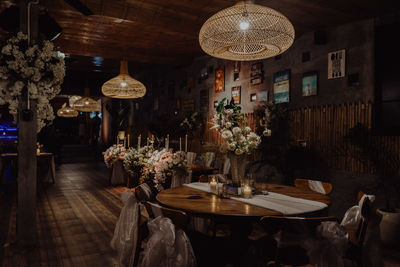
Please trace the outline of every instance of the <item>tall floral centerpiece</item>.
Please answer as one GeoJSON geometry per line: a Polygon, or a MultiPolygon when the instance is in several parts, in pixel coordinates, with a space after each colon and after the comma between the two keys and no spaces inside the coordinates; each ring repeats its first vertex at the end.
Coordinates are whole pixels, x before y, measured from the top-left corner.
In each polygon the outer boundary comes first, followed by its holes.
{"type": "Polygon", "coordinates": [[[139,183],[142,183],[152,172],[151,167],[154,163],[158,151],[154,149],[153,145],[147,145],[149,146],[144,146],[138,149],[132,147],[128,149],[125,155],[123,164],[126,171],[135,179],[139,179],[139,183]]]}
{"type": "Polygon", "coordinates": [[[58,94],[65,75],[65,65],[64,60],[55,49],[52,43],[46,40],[29,45],[27,35],[20,32],[18,34],[0,43],[0,105],[8,104],[9,111],[14,117],[15,123],[17,119],[19,99],[22,95],[27,98],[27,105],[26,110],[30,109],[29,99],[37,99],[37,130],[38,132],[45,126],[46,122],[54,120],[54,113],[49,101],[58,94]]]}
{"type": "Polygon", "coordinates": [[[220,147],[220,151],[223,153],[227,153],[230,159],[231,163],[232,182],[234,186],[240,186],[240,181],[244,178],[244,174],[247,161],[247,155],[256,149],[261,142],[261,138],[255,133],[252,130],[247,124],[246,120],[241,112],[241,108],[233,103],[233,101],[226,105],[225,104],[226,99],[223,99],[217,107],[217,111],[213,118],[214,126],[211,128],[218,130],[222,137],[223,141],[220,147]]]}
{"type": "Polygon", "coordinates": [[[124,160],[125,155],[126,151],[125,147],[121,144],[117,144],[119,145],[114,145],[110,147],[103,153],[104,155],[104,161],[107,167],[110,168],[111,168],[114,163],[118,160],[124,160]]]}

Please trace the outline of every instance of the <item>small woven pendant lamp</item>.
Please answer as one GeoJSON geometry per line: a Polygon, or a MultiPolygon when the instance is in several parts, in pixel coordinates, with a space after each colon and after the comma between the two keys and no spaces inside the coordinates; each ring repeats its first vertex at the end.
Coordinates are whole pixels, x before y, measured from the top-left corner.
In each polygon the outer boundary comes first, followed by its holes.
{"type": "Polygon", "coordinates": [[[233,6],[222,10],[212,16],[205,22],[200,31],[199,36],[199,42],[202,49],[208,54],[214,57],[219,58],[237,61],[247,61],[258,60],[273,57],[282,53],[288,49],[294,43],[295,33],[294,28],[290,21],[282,14],[270,8],[249,2],[240,1],[233,6]]]}
{"type": "Polygon", "coordinates": [[[76,100],[73,105],[73,108],[79,111],[84,112],[91,112],[100,111],[101,109],[101,105],[95,100],[89,97],[83,97],[83,98],[76,100]]]}
{"type": "Polygon", "coordinates": [[[66,105],[66,104],[67,103],[63,104],[62,108],[57,111],[57,116],[62,117],[68,118],[77,117],[78,115],[78,111],[66,105]]]}
{"type": "Polygon", "coordinates": [[[126,99],[131,99],[143,97],[146,93],[146,87],[140,82],[130,76],[128,72],[128,62],[125,60],[121,60],[120,65],[120,74],[117,76],[104,83],[102,87],[102,92],[105,96],[113,98],[126,99]]]}

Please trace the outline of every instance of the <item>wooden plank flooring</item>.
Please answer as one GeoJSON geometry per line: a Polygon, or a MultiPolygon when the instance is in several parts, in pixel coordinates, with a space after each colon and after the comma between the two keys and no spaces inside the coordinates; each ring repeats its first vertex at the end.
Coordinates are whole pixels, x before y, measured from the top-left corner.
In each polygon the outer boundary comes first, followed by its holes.
{"type": "Polygon", "coordinates": [[[118,266],[117,254],[111,249],[109,244],[112,237],[115,225],[122,207],[120,195],[125,188],[108,186],[109,170],[105,168],[104,163],[69,164],[64,164],[59,166],[56,172],[56,183],[52,185],[39,183],[37,201],[37,219],[36,219],[38,243],[35,247],[28,249],[21,249],[16,241],[16,231],[15,227],[17,207],[15,190],[11,188],[3,189],[0,198],[1,206],[0,245],[0,263],[2,267],[29,266],[118,266]]]}

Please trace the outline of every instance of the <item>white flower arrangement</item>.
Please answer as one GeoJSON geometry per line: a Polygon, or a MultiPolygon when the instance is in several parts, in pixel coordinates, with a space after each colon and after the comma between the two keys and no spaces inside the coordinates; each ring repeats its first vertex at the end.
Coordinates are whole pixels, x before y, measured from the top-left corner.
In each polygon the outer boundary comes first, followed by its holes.
{"type": "Polygon", "coordinates": [[[104,161],[107,167],[110,168],[112,167],[113,163],[114,163],[118,160],[124,160],[125,155],[126,151],[125,147],[121,144],[115,145],[114,143],[114,145],[110,147],[104,152],[103,151],[104,157],[104,161]]]}
{"type": "Polygon", "coordinates": [[[217,129],[220,133],[222,137],[223,141],[222,145],[220,147],[220,151],[223,153],[232,152],[237,155],[248,154],[255,150],[261,142],[261,138],[257,134],[252,131],[250,127],[246,125],[247,123],[242,113],[241,112],[240,107],[231,102],[229,105],[224,105],[225,99],[220,102],[217,109],[217,113],[214,115],[213,120],[214,125],[211,129],[217,129]]]}
{"type": "Polygon", "coordinates": [[[160,183],[164,183],[166,180],[168,176],[172,176],[173,171],[186,171],[186,155],[184,152],[180,151],[173,153],[169,151],[163,150],[159,155],[158,161],[154,164],[155,175],[155,179],[160,183]]]}
{"type": "Polygon", "coordinates": [[[139,174],[142,176],[141,172],[144,167],[153,161],[153,159],[155,152],[156,151],[152,145],[148,145],[150,146],[144,146],[138,149],[136,149],[132,147],[128,149],[125,155],[123,164],[125,169],[130,175],[139,174]]]}
{"type": "Polygon", "coordinates": [[[58,94],[65,75],[65,66],[64,59],[59,56],[52,43],[47,40],[28,46],[27,35],[20,32],[17,35],[10,38],[0,45],[0,105],[8,104],[9,111],[14,117],[15,123],[17,120],[19,98],[26,87],[30,99],[37,99],[37,130],[38,132],[45,126],[46,122],[54,120],[54,113],[49,101],[58,94]]]}

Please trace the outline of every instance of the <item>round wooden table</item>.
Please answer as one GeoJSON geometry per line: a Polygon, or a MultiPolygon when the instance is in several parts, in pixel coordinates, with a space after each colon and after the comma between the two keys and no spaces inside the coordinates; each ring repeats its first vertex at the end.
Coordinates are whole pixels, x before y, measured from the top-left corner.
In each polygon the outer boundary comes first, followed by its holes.
{"type": "MultiPolygon", "coordinates": [[[[207,217],[231,217],[251,219],[249,218],[259,219],[263,216],[274,215],[282,215],[280,212],[244,203],[244,202],[226,198],[222,198],[210,193],[185,186],[181,186],[175,188],[167,189],[159,193],[156,198],[159,203],[167,207],[180,210],[192,215],[207,217]]],[[[289,186],[270,184],[266,184],[266,190],[294,197],[317,201],[330,205],[330,200],[328,196],[306,189],[289,186]]],[[[256,189],[259,188],[260,184],[256,184],[256,189]]],[[[294,214],[298,216],[302,214],[294,214]]]]}

